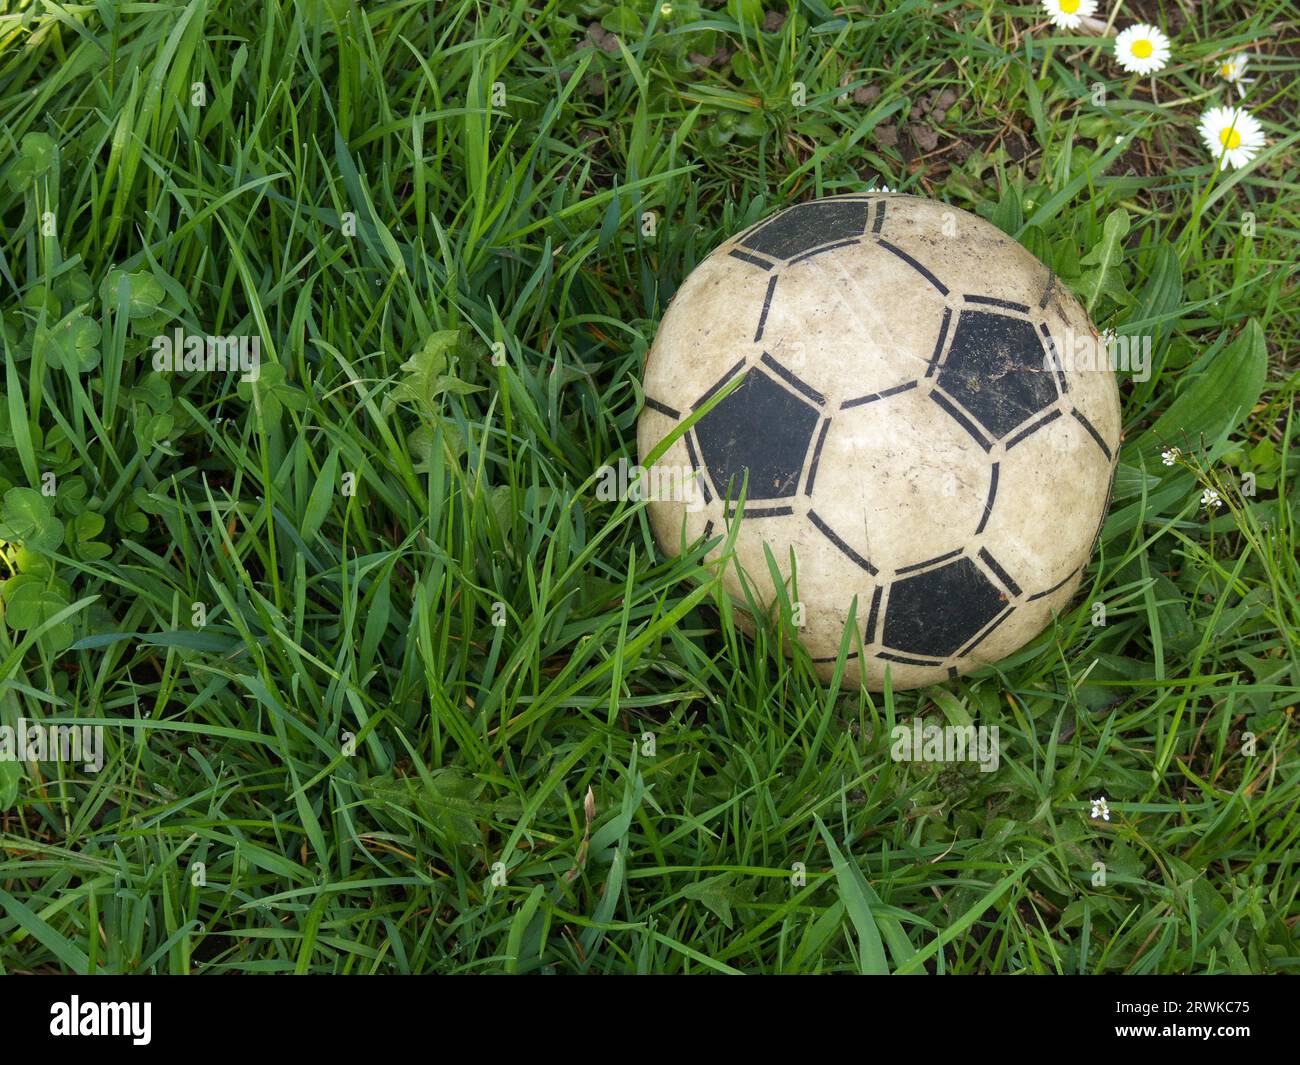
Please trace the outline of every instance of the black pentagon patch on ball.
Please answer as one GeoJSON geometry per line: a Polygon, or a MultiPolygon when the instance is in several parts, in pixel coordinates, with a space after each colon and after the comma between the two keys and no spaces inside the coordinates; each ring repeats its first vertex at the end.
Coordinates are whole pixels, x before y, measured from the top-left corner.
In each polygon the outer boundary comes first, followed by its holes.
{"type": "Polygon", "coordinates": [[[822,245],[861,236],[865,232],[871,205],[865,201],[820,201],[793,207],[746,235],[739,245],[775,259],[789,259],[822,245]]]}
{"type": "Polygon", "coordinates": [[[1006,607],[1002,593],[969,558],[961,558],[943,566],[895,581],[890,590],[882,642],[890,648],[942,659],[955,653],[1006,607]]]}
{"type": "Polygon", "coordinates": [[[738,497],[748,469],[747,500],[779,499],[794,496],[819,413],[761,371],[749,370],[742,383],[696,423],[694,430],[707,471],[720,494],[738,497]]]}
{"type": "Polygon", "coordinates": [[[1025,320],[993,312],[962,310],[948,355],[938,375],[938,384],[997,439],[1056,401],[1056,387],[1046,363],[1046,354],[1033,325],[1025,320]]]}

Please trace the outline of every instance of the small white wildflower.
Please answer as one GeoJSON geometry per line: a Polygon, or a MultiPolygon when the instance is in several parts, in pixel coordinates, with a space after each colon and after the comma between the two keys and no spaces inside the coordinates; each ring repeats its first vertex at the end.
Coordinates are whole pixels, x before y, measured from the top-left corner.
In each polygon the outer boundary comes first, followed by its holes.
{"type": "Polygon", "coordinates": [[[1264,145],[1265,141],[1264,133],[1258,121],[1244,109],[1231,107],[1217,107],[1207,110],[1202,116],[1198,131],[1212,156],[1219,160],[1221,169],[1238,168],[1247,165],[1264,145]]]}
{"type": "Polygon", "coordinates": [[[1173,466],[1180,456],[1180,452],[1178,448],[1170,448],[1161,453],[1162,462],[1166,466],[1173,466]]]}
{"type": "Polygon", "coordinates": [[[1097,12],[1097,0],[1042,0],[1042,5],[1052,24],[1060,28],[1072,30],[1079,28],[1085,18],[1089,18],[1097,12]]]}
{"type": "Polygon", "coordinates": [[[1248,66],[1249,60],[1248,54],[1242,53],[1221,61],[1216,68],[1217,75],[1225,81],[1236,87],[1239,97],[1244,97],[1246,84],[1251,83],[1254,79],[1244,77],[1248,66]]]}
{"type": "Polygon", "coordinates": [[[1108,804],[1106,798],[1104,796],[1092,800],[1090,818],[1095,819],[1100,818],[1107,822],[1110,822],[1110,813],[1108,804]]]}
{"type": "Polygon", "coordinates": [[[1214,509],[1222,506],[1222,501],[1218,492],[1213,489],[1208,488],[1203,491],[1201,498],[1201,504],[1210,509],[1214,509]]]}
{"type": "Polygon", "coordinates": [[[1125,71],[1141,75],[1153,74],[1167,66],[1171,53],[1170,40],[1159,28],[1143,24],[1137,24],[1127,28],[1118,34],[1115,41],[1115,57],[1125,71]]]}

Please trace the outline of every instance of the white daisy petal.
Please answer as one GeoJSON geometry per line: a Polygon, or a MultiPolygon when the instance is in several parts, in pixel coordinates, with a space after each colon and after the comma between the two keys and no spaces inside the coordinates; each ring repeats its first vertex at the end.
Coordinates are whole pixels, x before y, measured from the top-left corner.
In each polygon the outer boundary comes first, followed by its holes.
{"type": "Polygon", "coordinates": [[[1122,68],[1128,72],[1144,76],[1159,71],[1167,65],[1171,55],[1170,39],[1158,28],[1144,24],[1137,24],[1127,28],[1118,34],[1115,40],[1115,56],[1122,68]]]}

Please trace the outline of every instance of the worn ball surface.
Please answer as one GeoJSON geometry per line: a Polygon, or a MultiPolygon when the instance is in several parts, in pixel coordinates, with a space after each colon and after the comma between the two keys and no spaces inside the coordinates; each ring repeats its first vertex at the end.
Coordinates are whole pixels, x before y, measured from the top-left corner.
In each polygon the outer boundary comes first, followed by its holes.
{"type": "Polygon", "coordinates": [[[768,610],[780,604],[764,549],[776,560],[801,641],[825,678],[831,674],[853,608],[845,676],[879,691],[888,668],[896,690],[935,683],[999,660],[1032,639],[1070,602],[1094,547],[1107,506],[1120,437],[1119,397],[1113,371],[1066,355],[1097,335],[1081,306],[1044,264],[993,225],[946,204],[904,195],[871,193],[822,199],[787,208],[722,244],[690,274],[670,303],[646,361],[644,409],[637,429],[641,460],[699,410],[716,400],[657,460],[650,480],[650,518],[660,548],[674,556],[702,537],[713,542],[708,558],[722,561],[725,586],[740,605],[747,603],[739,573],[768,610]],[[664,492],[674,469],[693,475],[696,491],[664,492]],[[739,516],[732,556],[726,537],[739,516]]]}

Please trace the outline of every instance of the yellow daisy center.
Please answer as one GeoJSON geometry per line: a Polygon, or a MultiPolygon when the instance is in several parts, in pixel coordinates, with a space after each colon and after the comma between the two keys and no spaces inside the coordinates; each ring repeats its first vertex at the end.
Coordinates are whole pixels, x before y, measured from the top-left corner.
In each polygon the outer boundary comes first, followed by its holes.
{"type": "Polygon", "coordinates": [[[1080,5],[1080,0],[1059,0],[1059,4],[1061,11],[1065,14],[1072,14],[1076,12],[1080,5]]]}
{"type": "Polygon", "coordinates": [[[1232,75],[1234,68],[1232,63],[1224,63],[1219,70],[1222,77],[1227,78],[1232,75]]]}
{"type": "Polygon", "coordinates": [[[1222,129],[1219,134],[1219,138],[1222,145],[1229,150],[1234,150],[1240,147],[1242,140],[1240,133],[1235,129],[1222,129]]]}
{"type": "Polygon", "coordinates": [[[1132,46],[1132,53],[1136,58],[1143,59],[1150,57],[1153,51],[1153,47],[1149,39],[1137,39],[1132,46]]]}

